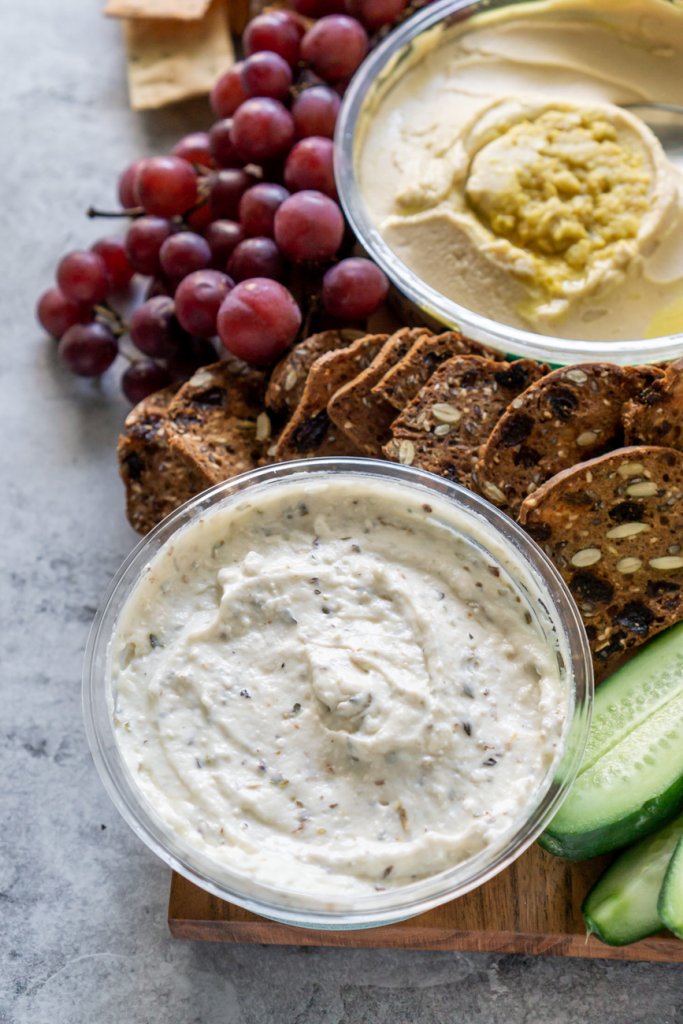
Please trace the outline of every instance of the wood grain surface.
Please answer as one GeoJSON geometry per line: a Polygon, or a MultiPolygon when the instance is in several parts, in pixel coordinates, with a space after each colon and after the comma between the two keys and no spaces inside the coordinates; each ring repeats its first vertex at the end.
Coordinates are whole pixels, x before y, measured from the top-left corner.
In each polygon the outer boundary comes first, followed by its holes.
{"type": "Polygon", "coordinates": [[[626,947],[609,947],[594,937],[587,937],[580,910],[581,901],[608,858],[572,863],[555,858],[534,845],[514,864],[485,885],[455,901],[397,925],[353,931],[322,931],[296,928],[274,923],[210,895],[174,872],[172,879],[168,919],[172,936],[182,939],[284,945],[457,950],[683,963],[683,942],[666,932],[626,947]]]}

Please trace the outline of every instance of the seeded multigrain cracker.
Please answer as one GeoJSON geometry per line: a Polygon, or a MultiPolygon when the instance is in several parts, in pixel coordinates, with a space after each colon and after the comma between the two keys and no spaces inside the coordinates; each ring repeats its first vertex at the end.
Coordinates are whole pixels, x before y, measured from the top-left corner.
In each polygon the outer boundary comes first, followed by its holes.
{"type": "Polygon", "coordinates": [[[603,678],[623,659],[624,654],[683,617],[683,452],[661,447],[637,446],[622,448],[559,473],[536,490],[520,507],[519,521],[545,551],[563,575],[575,599],[585,623],[598,674],[603,678]]]}
{"type": "Polygon", "coordinates": [[[269,448],[272,444],[269,418],[264,412],[265,374],[235,359],[202,367],[181,387],[168,409],[169,439],[171,447],[193,463],[206,482],[206,488],[267,461],[269,448]]]}
{"type": "Polygon", "coordinates": [[[513,400],[492,431],[482,450],[476,469],[477,488],[490,500],[515,516],[523,500],[541,484],[559,471],[620,446],[623,442],[622,412],[625,401],[662,372],[654,368],[627,369],[608,363],[587,363],[562,368],[549,373],[513,400]]]}
{"type": "Polygon", "coordinates": [[[124,22],[128,59],[128,84],[131,107],[135,110],[154,109],[191,97],[208,94],[217,78],[234,63],[234,53],[223,0],[214,0],[203,17],[193,20],[183,20],[167,18],[131,18],[124,22]]]}
{"type": "Polygon", "coordinates": [[[311,365],[324,353],[346,347],[365,334],[363,332],[351,329],[341,329],[321,332],[313,335],[296,344],[276,365],[271,374],[265,398],[267,408],[276,414],[291,414],[300,401],[311,365]]]}
{"type": "Polygon", "coordinates": [[[627,403],[624,410],[625,441],[630,444],[664,445],[683,450],[683,358],[670,365],[663,375],[644,388],[627,403]]]}
{"type": "Polygon", "coordinates": [[[382,379],[373,387],[372,392],[375,396],[382,398],[400,412],[426,383],[432,374],[442,363],[456,355],[469,354],[477,355],[497,361],[502,360],[502,355],[465,337],[457,331],[449,331],[438,335],[427,334],[418,339],[404,357],[388,371],[382,379]]]}
{"type": "Polygon", "coordinates": [[[346,434],[331,421],[327,409],[328,402],[339,388],[353,379],[371,363],[387,339],[387,334],[363,336],[344,348],[321,355],[310,367],[301,398],[291,418],[281,434],[275,453],[275,461],[327,455],[356,455],[357,450],[346,434]]]}
{"type": "Polygon", "coordinates": [[[472,471],[481,445],[486,439],[501,414],[513,399],[547,371],[547,367],[530,360],[519,360],[511,363],[495,361],[471,355],[453,357],[442,364],[391,425],[392,438],[384,447],[384,454],[393,461],[401,461],[401,453],[405,459],[406,441],[412,442],[414,450],[411,464],[447,477],[468,486],[472,484],[472,471]]]}
{"type": "Polygon", "coordinates": [[[176,387],[169,387],[146,398],[132,409],[126,419],[123,432],[118,439],[117,453],[120,474],[126,488],[126,504],[128,520],[137,532],[145,534],[176,508],[207,487],[204,477],[187,457],[169,446],[168,433],[168,409],[175,395],[176,387]]]}
{"type": "Polygon", "coordinates": [[[383,398],[372,393],[372,389],[385,375],[389,369],[403,358],[418,339],[431,332],[421,328],[402,328],[389,337],[371,364],[350,382],[339,389],[332,397],[328,405],[328,412],[332,421],[350,438],[361,453],[373,457],[381,457],[382,447],[389,439],[391,422],[396,418],[396,409],[383,398]]]}

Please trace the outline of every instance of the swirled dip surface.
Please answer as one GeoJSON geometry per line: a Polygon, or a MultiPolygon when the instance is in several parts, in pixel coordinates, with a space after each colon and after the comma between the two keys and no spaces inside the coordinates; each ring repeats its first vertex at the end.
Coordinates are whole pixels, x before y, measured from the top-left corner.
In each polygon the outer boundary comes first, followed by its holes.
{"type": "Polygon", "coordinates": [[[519,824],[556,758],[567,713],[567,696],[555,658],[506,575],[457,534],[454,513],[405,486],[330,476],[325,481],[285,483],[210,513],[172,538],[143,575],[122,612],[112,650],[113,711],[118,741],[135,783],[169,828],[203,855],[258,882],[330,897],[396,886],[437,873],[487,846],[501,844],[519,824]]]}
{"type": "Polygon", "coordinates": [[[656,336],[683,330],[683,146],[668,154],[630,103],[683,103],[683,6],[661,0],[547,0],[514,5],[422,33],[384,74],[360,116],[357,162],[361,193],[373,223],[400,259],[436,290],[475,311],[513,326],[584,340],[615,340],[656,336]]]}

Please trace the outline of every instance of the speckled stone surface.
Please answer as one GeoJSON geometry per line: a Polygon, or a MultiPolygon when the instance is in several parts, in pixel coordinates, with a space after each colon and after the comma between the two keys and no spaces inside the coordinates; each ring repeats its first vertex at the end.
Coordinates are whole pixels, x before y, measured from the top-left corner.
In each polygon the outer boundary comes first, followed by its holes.
{"type": "Polygon", "coordinates": [[[683,968],[664,966],[434,953],[285,949],[176,943],[168,936],[165,919],[170,873],[134,837],[112,808],[96,776],[86,746],[80,711],[80,670],[87,628],[106,583],[135,541],[125,522],[113,444],[125,411],[112,380],[103,388],[67,377],[55,364],[53,344],[42,338],[31,317],[36,294],[49,284],[58,255],[105,232],[80,214],[90,202],[111,203],[117,171],[135,156],[163,149],[184,130],[206,122],[207,106],[197,102],[162,115],[136,116],[127,109],[119,26],[100,17],[98,0],[2,0],[0,24],[0,124],[3,209],[0,278],[2,358],[0,365],[1,552],[0,659],[2,674],[0,773],[0,1021],[21,1024],[287,1024],[442,1024],[538,1024],[584,1022],[683,1024],[683,968]]]}

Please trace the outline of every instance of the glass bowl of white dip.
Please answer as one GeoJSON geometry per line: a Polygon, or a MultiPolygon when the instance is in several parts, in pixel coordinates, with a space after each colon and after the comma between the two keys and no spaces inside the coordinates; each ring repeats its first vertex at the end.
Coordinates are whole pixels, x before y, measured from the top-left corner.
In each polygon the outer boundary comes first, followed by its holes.
{"type": "Polygon", "coordinates": [[[86,652],[83,692],[86,731],[95,765],[114,804],[138,837],[167,864],[209,892],[271,919],[313,929],[363,928],[399,921],[462,895],[504,869],[535,840],[558,808],[578,768],[589,726],[593,681],[588,643],[576,606],[558,573],[538,546],[510,519],[474,493],[424,471],[375,459],[312,459],[257,469],[200,494],[159,524],[133,551],[111,584],[91,630],[86,652]]]}
{"type": "Polygon", "coordinates": [[[345,93],[336,131],[335,167],[339,197],[360,244],[392,280],[397,307],[410,319],[456,329],[503,352],[558,364],[602,360],[631,364],[673,359],[683,353],[683,116],[672,146],[663,147],[650,129],[663,115],[646,104],[683,104],[683,8],[662,0],[442,0],[425,8],[392,31],[366,59],[345,93]],[[576,153],[585,149],[587,162],[577,170],[576,153]]]}

